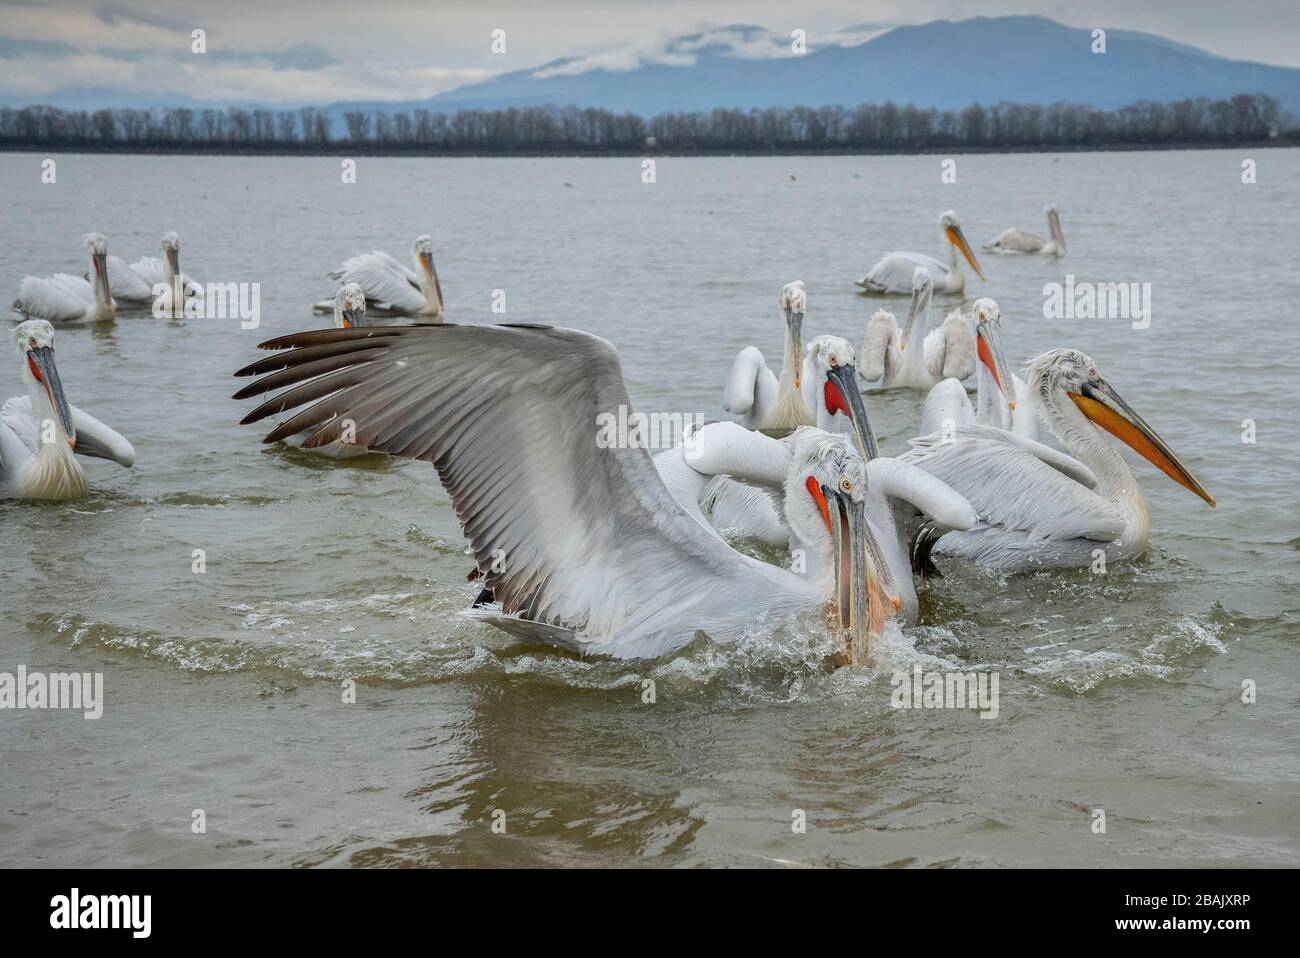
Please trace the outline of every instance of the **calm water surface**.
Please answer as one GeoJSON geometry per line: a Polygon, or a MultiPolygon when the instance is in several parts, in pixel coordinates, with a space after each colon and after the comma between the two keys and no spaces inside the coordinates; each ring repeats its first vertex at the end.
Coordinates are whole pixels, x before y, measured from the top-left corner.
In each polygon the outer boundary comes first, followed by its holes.
{"type": "MultiPolygon", "coordinates": [[[[656,185],[642,185],[639,160],[360,160],[356,185],[341,184],[338,158],[60,157],[57,185],[41,185],[39,155],[0,155],[0,292],[8,302],[24,273],[84,269],[79,235],[95,228],[127,259],[152,254],[163,230],[181,232],[183,268],[200,280],[261,282],[262,328],[124,314],[114,323],[59,331],[58,363],[68,398],[118,428],[138,449],[135,469],[90,461],[91,498],[70,504],[0,503],[0,669],[103,671],[108,703],[99,722],[72,712],[0,712],[0,842],[7,864],[100,865],[1030,865],[1295,865],[1300,852],[1300,498],[1296,487],[1300,276],[1293,265],[1300,150],[1259,151],[1257,184],[1241,184],[1239,152],[961,156],[956,185],[939,183],[939,157],[659,159],[656,185]],[[1001,577],[958,565],[923,592],[921,624],[889,635],[876,669],[827,670],[828,637],[814,625],[762,632],[734,647],[696,643],[669,660],[612,663],[521,645],[457,615],[474,598],[466,547],[432,467],[370,456],[344,465],[261,444],[259,430],[235,425],[250,406],[228,399],[260,339],[318,325],[308,306],[333,292],[323,273],[355,250],[380,247],[405,259],[413,235],[430,231],[451,319],[490,323],[493,290],[505,290],[508,321],[576,325],[615,342],[639,409],[720,415],[721,381],[736,350],[751,342],[779,356],[778,286],[798,277],[809,287],[808,334],[835,332],[858,344],[877,302],[857,296],[851,280],[889,248],[935,249],[937,213],[954,206],[977,246],[1012,224],[1042,232],[1041,206],[1058,202],[1071,253],[1061,263],[984,256],[988,281],[967,288],[1000,301],[1011,362],[1061,344],[1087,350],[1123,396],[1159,430],[1218,499],[1215,511],[1140,462],[1153,530],[1150,555],[1100,577],[1084,571],[1001,577]],[[1001,715],[890,709],[891,673],[914,665],[999,671],[1001,715]],[[1043,285],[1070,271],[1080,280],[1151,282],[1153,323],[1043,319],[1043,285]],[[1107,833],[1092,834],[1092,809],[1106,809],[1107,833]],[[192,810],[205,810],[207,834],[190,832],[192,810]],[[806,811],[807,834],[791,833],[792,810],[806,811]],[[644,678],[656,680],[657,703],[641,703],[644,678]],[[356,705],[341,703],[344,680],[358,683],[356,705]],[[1244,680],[1258,684],[1257,704],[1241,703],[1244,680]],[[1244,419],[1255,420],[1258,442],[1242,444],[1244,419]],[[190,572],[196,548],[207,554],[206,574],[190,572]],[[496,809],[506,813],[506,834],[490,829],[496,809]]],[[[919,423],[920,394],[888,391],[866,397],[886,453],[901,451],[919,423]]],[[[16,355],[0,368],[3,397],[21,392],[16,355]]]]}

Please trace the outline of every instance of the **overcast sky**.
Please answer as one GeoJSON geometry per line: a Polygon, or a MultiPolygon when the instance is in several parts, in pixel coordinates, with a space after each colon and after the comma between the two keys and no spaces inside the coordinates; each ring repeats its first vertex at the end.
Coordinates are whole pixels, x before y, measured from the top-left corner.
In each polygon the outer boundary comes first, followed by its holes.
{"type": "MultiPolygon", "coordinates": [[[[1300,1],[1252,0],[1232,4],[1205,0],[1103,0],[1082,4],[1060,0],[981,0],[812,0],[806,6],[786,0],[605,0],[472,0],[452,3],[427,0],[211,0],[206,2],[126,0],[33,2],[0,0],[0,95],[32,102],[72,88],[105,88],[166,97],[282,103],[421,98],[502,71],[530,67],[567,54],[610,54],[615,63],[629,51],[651,49],[664,39],[720,24],[753,23],[787,35],[794,27],[807,30],[811,45],[839,30],[863,24],[883,26],[985,15],[1038,13],[1074,26],[1134,29],[1158,34],[1226,56],[1300,67],[1300,1]],[[207,54],[190,54],[190,32],[197,27],[207,31],[207,54]],[[495,56],[489,48],[493,29],[506,30],[507,54],[495,56]]],[[[991,52],[972,51],[972,65],[991,52]]]]}

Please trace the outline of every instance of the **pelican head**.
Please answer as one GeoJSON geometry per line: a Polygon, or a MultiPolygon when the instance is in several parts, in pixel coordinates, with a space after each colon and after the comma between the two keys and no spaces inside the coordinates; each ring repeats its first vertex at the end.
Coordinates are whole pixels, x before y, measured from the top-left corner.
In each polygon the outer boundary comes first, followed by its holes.
{"type": "Polygon", "coordinates": [[[422,279],[422,284],[430,301],[435,307],[435,312],[440,316],[444,311],[444,302],[432,255],[432,241],[430,236],[426,234],[417,237],[414,241],[412,247],[412,256],[422,279]]]}
{"type": "Polygon", "coordinates": [[[798,389],[802,383],[799,362],[802,345],[801,331],[806,308],[806,290],[802,281],[796,280],[781,287],[778,296],[778,302],[786,323],[787,331],[788,363],[795,368],[795,385],[798,389]]]}
{"type": "Polygon", "coordinates": [[[93,277],[92,282],[96,290],[97,298],[106,303],[112,303],[106,262],[107,252],[107,242],[103,234],[96,232],[91,232],[83,235],[82,239],[90,259],[90,269],[87,275],[93,277]]]}
{"type": "Polygon", "coordinates": [[[1002,343],[1000,323],[1001,315],[999,305],[992,298],[984,297],[975,301],[974,312],[978,359],[989,371],[997,388],[1002,394],[1011,409],[1015,410],[1016,402],[1014,384],[1002,343]]]}
{"type": "Polygon", "coordinates": [[[865,651],[879,630],[889,606],[896,610],[902,606],[887,563],[866,519],[867,467],[846,436],[831,434],[814,427],[800,427],[789,439],[792,455],[785,487],[786,514],[795,536],[802,542],[825,545],[818,551],[830,557],[833,571],[835,624],[851,633],[855,647],[865,651]]]}
{"type": "Polygon", "coordinates": [[[174,276],[179,275],[179,256],[180,242],[178,234],[174,231],[168,231],[161,237],[161,249],[170,274],[174,276]]]}
{"type": "Polygon", "coordinates": [[[13,335],[18,354],[24,360],[23,373],[33,400],[32,411],[38,425],[49,419],[58,423],[69,446],[75,448],[76,434],[69,405],[65,397],[55,362],[54,349],[54,329],[49,322],[42,320],[29,320],[16,325],[13,335]]]}
{"type": "Polygon", "coordinates": [[[830,432],[840,431],[837,427],[843,423],[851,426],[858,451],[866,462],[879,456],[877,442],[863,403],[856,370],[855,353],[849,342],[841,337],[822,335],[811,340],[806,351],[806,364],[810,372],[810,387],[822,390],[822,402],[810,401],[808,406],[818,410],[818,426],[830,432]]]}
{"type": "Polygon", "coordinates": [[[360,285],[356,283],[347,283],[337,291],[334,301],[334,311],[335,325],[340,328],[348,328],[362,326],[367,326],[365,295],[360,285]]]}
{"type": "Polygon", "coordinates": [[[1044,213],[1047,219],[1049,231],[1055,246],[1056,255],[1064,254],[1066,246],[1060,221],[1059,210],[1055,204],[1048,204],[1044,209],[1044,213]]]}
{"type": "Polygon", "coordinates": [[[919,265],[914,271],[912,279],[912,297],[906,322],[899,341],[900,351],[904,351],[911,340],[918,318],[927,316],[929,303],[932,296],[934,283],[929,271],[919,265]]]}
{"type": "Polygon", "coordinates": [[[940,215],[939,222],[939,227],[941,239],[951,243],[956,250],[960,251],[975,272],[982,280],[986,278],[974,255],[972,250],[964,235],[957,215],[954,210],[947,210],[940,215]]]}
{"type": "Polygon", "coordinates": [[[1147,422],[1124,401],[1102,375],[1092,359],[1077,349],[1060,348],[1033,359],[1028,368],[1029,386],[1043,402],[1041,408],[1059,410],[1068,408],[1067,397],[1086,419],[1113,435],[1149,461],[1177,483],[1193,492],[1213,507],[1215,501],[1172,450],[1147,422]]]}

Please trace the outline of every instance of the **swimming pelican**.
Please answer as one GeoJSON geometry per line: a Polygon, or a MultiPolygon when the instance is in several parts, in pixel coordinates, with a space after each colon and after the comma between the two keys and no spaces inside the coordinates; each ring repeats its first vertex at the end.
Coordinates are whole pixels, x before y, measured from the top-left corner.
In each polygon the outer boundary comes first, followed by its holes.
{"type": "Polygon", "coordinates": [[[109,255],[106,260],[110,291],[115,301],[131,303],[155,303],[163,315],[178,316],[183,314],[184,299],[202,295],[202,290],[194,281],[181,273],[179,265],[180,240],[177,232],[169,231],[161,237],[162,257],[143,257],[129,265],[121,258],[109,255]],[[185,290],[179,298],[174,295],[179,280],[185,290]],[[155,287],[166,287],[159,295],[155,295],[155,287]]]}
{"type": "Polygon", "coordinates": [[[289,335],[261,344],[279,352],[240,372],[262,375],[259,391],[292,386],[248,414],[246,424],[305,405],[263,439],[268,443],[310,429],[309,447],[335,441],[347,420],[355,424],[357,441],[378,451],[432,462],[475,554],[477,569],[499,605],[467,613],[517,637],[620,658],[659,656],[682,647],[702,631],[720,643],[739,639],[764,616],[779,617],[825,609],[832,599],[860,643],[870,638],[869,595],[882,587],[871,561],[862,509],[865,491],[863,465],[847,439],[810,430],[797,437],[783,495],[784,514],[808,553],[808,572],[802,575],[741,555],[676,504],[640,443],[600,443],[594,415],[632,408],[616,351],[606,340],[575,330],[537,326],[437,325],[320,330],[289,335]]]}
{"type": "MultiPolygon", "coordinates": [[[[386,253],[378,250],[356,255],[346,260],[339,269],[329,272],[329,277],[342,283],[354,282],[361,286],[371,309],[395,315],[432,317],[434,322],[441,322],[444,315],[444,301],[432,256],[431,236],[421,235],[412,243],[413,270],[386,253]]],[[[317,312],[329,312],[334,306],[330,300],[314,306],[317,312]]]]}
{"type": "MultiPolygon", "coordinates": [[[[867,449],[865,514],[877,569],[888,569],[885,594],[910,624],[916,620],[920,609],[913,577],[933,569],[913,547],[923,531],[932,540],[947,531],[971,529],[979,519],[969,502],[951,487],[916,466],[891,458],[880,457],[851,363],[830,366],[824,389],[830,400],[820,411],[848,424],[860,450],[867,449]]],[[[713,527],[735,534],[759,537],[770,544],[798,546],[779,511],[779,496],[790,452],[787,443],[732,423],[712,423],[697,430],[679,447],[659,453],[654,461],[674,497],[701,522],[708,522],[697,503],[709,506],[713,527]]]]}
{"type": "MultiPolygon", "coordinates": [[[[857,385],[854,352],[848,341],[839,337],[824,335],[815,338],[807,345],[801,369],[801,394],[806,407],[815,410],[813,418],[816,427],[826,432],[848,434],[857,441],[860,455],[867,448],[875,455],[876,441],[861,405],[860,391],[857,385]]],[[[768,492],[733,480],[728,475],[719,475],[697,494],[677,495],[673,480],[663,469],[677,465],[671,449],[655,456],[655,464],[674,495],[690,513],[702,521],[735,534],[759,538],[778,547],[789,542],[790,532],[779,516],[768,492]]]]}
{"type": "Polygon", "coordinates": [[[54,328],[45,320],[29,320],[16,325],[13,335],[22,363],[22,373],[29,395],[9,398],[0,409],[0,499],[24,498],[62,501],[86,496],[88,489],[85,473],[73,453],[111,460],[128,467],[134,463],[135,451],[124,437],[66,400],[55,362],[54,328]]]}
{"type": "Polygon", "coordinates": [[[940,243],[946,245],[949,260],[946,265],[938,259],[924,254],[909,251],[888,253],[873,266],[864,277],[856,281],[857,285],[871,292],[906,295],[912,292],[912,279],[915,268],[920,265],[930,273],[936,290],[947,293],[961,293],[964,289],[965,280],[958,255],[959,251],[982,280],[986,278],[963,234],[956,212],[950,209],[941,214],[939,221],[940,243]]]}
{"type": "MultiPolygon", "coordinates": [[[[347,283],[338,290],[334,299],[334,323],[336,328],[348,329],[367,326],[365,295],[357,283],[347,283]]],[[[303,444],[311,435],[311,431],[303,431],[284,440],[306,451],[334,459],[349,459],[369,454],[371,450],[352,441],[354,431],[346,428],[338,440],[317,446],[303,448],[303,444]]],[[[235,398],[240,399],[264,392],[263,383],[258,381],[235,394],[235,398]]],[[[242,370],[235,375],[244,375],[246,371],[242,370]]]]}
{"type": "Polygon", "coordinates": [[[913,448],[901,457],[948,483],[968,499],[981,516],[981,523],[970,531],[950,533],[937,544],[940,552],[962,556],[1003,571],[1090,565],[1099,551],[1109,563],[1133,558],[1145,552],[1149,536],[1148,513],[1138,482],[1117,449],[1103,437],[1103,429],[1124,442],[1176,481],[1214,507],[1214,499],[1148,424],[1115,391],[1088,356],[1074,349],[1057,349],[1033,359],[1028,369],[1028,388],[1049,428],[1065,445],[1074,459],[1010,433],[992,427],[960,426],[951,434],[935,433],[912,441],[913,448]]]}
{"type": "Polygon", "coordinates": [[[960,425],[979,425],[994,426],[1034,440],[1038,439],[1038,420],[1033,401],[1024,381],[1010,371],[1002,344],[1000,307],[993,299],[985,297],[976,301],[972,311],[975,316],[976,350],[976,401],[973,406],[964,385],[956,378],[946,378],[935,385],[927,395],[922,411],[920,431],[921,435],[960,425]]]}
{"type": "Polygon", "coordinates": [[[1058,208],[1054,205],[1048,205],[1044,209],[1051,241],[1046,240],[1035,234],[1015,228],[1007,229],[983,248],[989,251],[1005,253],[1023,253],[1062,256],[1066,251],[1066,245],[1061,227],[1058,208]]]}
{"type": "Polygon", "coordinates": [[[782,287],[777,298],[785,325],[784,364],[779,381],[769,368],[761,351],[749,345],[737,354],[725,384],[723,405],[726,412],[741,417],[744,425],[750,428],[785,429],[814,424],[811,411],[801,395],[803,347],[801,333],[806,307],[806,293],[803,282],[797,280],[782,287]]]}
{"type": "Polygon", "coordinates": [[[879,309],[868,322],[862,348],[862,375],[868,381],[879,381],[883,387],[929,390],[945,376],[964,380],[975,367],[974,313],[967,317],[958,308],[951,311],[938,329],[927,331],[933,280],[928,271],[918,266],[912,272],[912,297],[907,319],[901,333],[893,313],[879,309]]]}
{"type": "Polygon", "coordinates": [[[18,298],[13,302],[13,308],[28,317],[56,321],[89,321],[110,320],[114,318],[114,302],[109,288],[106,263],[107,244],[103,234],[93,232],[83,235],[83,241],[90,258],[90,266],[87,275],[93,277],[93,281],[66,273],[57,273],[45,278],[26,276],[21,282],[18,298]]]}

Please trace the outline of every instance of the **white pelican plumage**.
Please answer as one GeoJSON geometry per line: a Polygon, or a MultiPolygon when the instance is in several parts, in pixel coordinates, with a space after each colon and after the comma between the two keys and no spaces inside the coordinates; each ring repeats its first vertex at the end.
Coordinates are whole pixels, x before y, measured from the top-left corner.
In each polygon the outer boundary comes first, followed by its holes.
{"type": "Polygon", "coordinates": [[[1055,205],[1049,205],[1044,208],[1050,240],[1029,232],[1015,228],[1007,229],[988,244],[984,245],[985,250],[1002,253],[1016,253],[1039,254],[1051,256],[1063,256],[1067,249],[1060,222],[1059,211],[1055,205]]]}
{"type": "Polygon", "coordinates": [[[1213,506],[1214,500],[1161,438],[1111,387],[1088,356],[1074,349],[1057,349],[1036,358],[1029,366],[1027,385],[1046,423],[1074,458],[993,427],[963,426],[948,435],[937,433],[912,441],[913,448],[901,458],[943,480],[966,497],[982,517],[979,525],[968,531],[948,534],[938,544],[938,551],[968,558],[1003,571],[1090,565],[1100,549],[1108,563],[1134,558],[1145,552],[1150,532],[1145,501],[1136,478],[1116,448],[1104,437],[1103,430],[1120,439],[1168,475],[1213,506]]]}
{"type": "MultiPolygon", "coordinates": [[[[407,266],[385,252],[376,250],[366,254],[358,254],[346,260],[340,268],[326,275],[341,283],[357,283],[363,290],[371,310],[405,316],[431,317],[434,322],[441,322],[444,317],[444,300],[432,256],[432,243],[429,235],[416,237],[411,250],[413,268],[407,266]]],[[[331,301],[325,301],[314,306],[318,312],[329,312],[333,305],[331,301]]]]}
{"type": "Polygon", "coordinates": [[[157,302],[164,315],[175,316],[182,315],[186,298],[202,295],[202,291],[192,279],[182,274],[179,265],[180,240],[177,232],[169,231],[163,235],[160,242],[162,257],[143,257],[128,265],[122,258],[110,255],[106,259],[110,293],[116,302],[138,304],[157,302]],[[160,294],[154,293],[157,287],[166,287],[160,294]],[[175,295],[178,288],[182,289],[181,296],[175,295]]]}
{"type": "Polygon", "coordinates": [[[923,267],[931,275],[935,291],[958,294],[964,290],[965,279],[958,254],[964,257],[981,279],[985,277],[962,231],[956,212],[948,209],[939,217],[939,237],[948,254],[948,263],[925,254],[907,251],[889,253],[873,265],[866,275],[856,281],[857,285],[870,292],[888,294],[907,295],[912,292],[913,273],[916,267],[923,267]]]}
{"type": "Polygon", "coordinates": [[[761,619],[824,610],[831,599],[862,643],[869,638],[868,596],[876,581],[862,520],[863,464],[847,439],[811,430],[796,438],[783,501],[786,518],[808,550],[808,573],[801,575],[743,556],[676,504],[641,444],[600,443],[597,416],[632,408],[616,352],[606,340],[575,330],[533,326],[463,326],[442,324],[321,330],[290,335],[261,344],[279,352],[240,372],[262,375],[262,388],[291,387],[245,416],[246,423],[305,406],[265,437],[267,443],[309,429],[308,447],[335,441],[345,421],[355,423],[357,442],[381,451],[434,464],[496,604],[469,613],[517,637],[620,658],[660,656],[681,647],[702,631],[720,643],[739,639],[761,619]]]}
{"type": "Polygon", "coordinates": [[[1033,401],[1023,380],[1012,373],[1006,359],[1001,336],[1001,313],[997,302],[987,297],[976,300],[972,311],[975,316],[976,354],[976,402],[972,404],[965,387],[957,378],[944,378],[929,391],[922,409],[920,434],[924,435],[960,425],[977,425],[994,426],[1034,440],[1038,439],[1038,420],[1033,401]]]}
{"type": "MultiPolygon", "coordinates": [[[[949,486],[913,465],[880,456],[853,366],[853,350],[843,338],[818,336],[808,349],[818,346],[825,352],[820,389],[828,399],[818,407],[818,428],[850,434],[866,457],[867,490],[865,511],[874,565],[878,569],[881,599],[911,623],[918,619],[919,605],[913,574],[930,571],[930,565],[914,559],[914,545],[923,529],[932,538],[951,530],[969,530],[978,520],[968,501],[949,486]]],[[[773,545],[799,547],[780,515],[778,495],[789,454],[784,442],[728,422],[715,422],[695,431],[688,443],[655,456],[655,464],[666,477],[668,488],[690,512],[701,501],[716,528],[743,536],[756,536],[773,545]],[[680,479],[682,466],[702,476],[693,482],[680,479]]]]}
{"type": "Polygon", "coordinates": [[[136,456],[130,442],[86,412],[67,402],[55,362],[54,329],[48,321],[28,320],[15,327],[13,337],[22,362],[22,375],[29,394],[8,399],[0,409],[0,498],[20,498],[64,500],[86,496],[89,484],[75,454],[113,460],[129,468],[136,456]]]}
{"type": "Polygon", "coordinates": [[[929,306],[933,290],[933,279],[923,267],[915,267],[912,278],[912,296],[907,319],[901,332],[893,313],[878,309],[868,322],[861,352],[861,371],[865,380],[880,382],[883,387],[928,390],[945,377],[964,379],[974,370],[975,362],[974,312],[969,317],[957,309],[952,310],[938,329],[928,330],[929,306]]]}
{"type": "Polygon", "coordinates": [[[13,303],[13,308],[28,318],[56,321],[91,321],[110,320],[114,318],[114,302],[110,291],[107,270],[107,242],[102,234],[93,232],[83,235],[83,242],[90,259],[88,273],[89,279],[65,273],[56,273],[49,277],[25,276],[21,282],[18,296],[13,303]]]}
{"type": "Polygon", "coordinates": [[[728,414],[740,416],[743,424],[750,428],[787,429],[813,424],[812,414],[801,394],[803,360],[802,325],[806,309],[806,293],[803,282],[797,280],[783,286],[779,292],[778,303],[784,322],[783,369],[779,380],[770,370],[761,351],[752,346],[745,347],[735,357],[724,388],[723,407],[728,414]]]}

